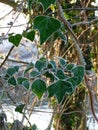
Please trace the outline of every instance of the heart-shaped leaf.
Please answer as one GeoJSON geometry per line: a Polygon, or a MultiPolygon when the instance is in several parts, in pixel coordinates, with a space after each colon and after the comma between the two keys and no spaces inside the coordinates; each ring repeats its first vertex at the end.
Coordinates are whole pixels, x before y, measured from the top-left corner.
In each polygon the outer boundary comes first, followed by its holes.
{"type": "Polygon", "coordinates": [[[30,73],[30,77],[35,78],[36,78],[36,77],[41,75],[41,73],[35,70],[34,70],[30,73]]]}
{"type": "Polygon", "coordinates": [[[20,103],[20,104],[16,106],[15,111],[21,113],[22,113],[22,112],[24,108],[25,104],[20,103]]]}
{"type": "Polygon", "coordinates": [[[23,81],[26,81],[28,79],[24,77],[18,77],[17,80],[18,84],[21,85],[22,85],[23,81]]]}
{"type": "Polygon", "coordinates": [[[7,73],[10,77],[11,76],[17,71],[13,68],[9,68],[7,69],[7,73]]]}
{"type": "Polygon", "coordinates": [[[33,92],[37,95],[38,99],[42,99],[41,98],[46,90],[46,83],[41,79],[37,79],[32,83],[31,87],[33,92]]]}
{"type": "Polygon", "coordinates": [[[18,85],[16,84],[16,80],[13,76],[8,79],[8,83],[14,86],[18,85]]]}
{"type": "Polygon", "coordinates": [[[64,42],[66,46],[67,40],[67,36],[62,33],[61,30],[59,30],[54,33],[52,38],[54,42],[57,38],[60,38],[63,42],[64,40],[64,42]]]}
{"type": "Polygon", "coordinates": [[[73,67],[74,69],[76,65],[72,63],[66,65],[66,69],[69,71],[72,71],[73,67]]]}
{"type": "Polygon", "coordinates": [[[35,67],[36,68],[40,71],[45,68],[46,68],[46,62],[42,61],[43,60],[38,60],[37,62],[36,60],[35,67]]]}
{"type": "Polygon", "coordinates": [[[60,79],[64,79],[68,77],[68,75],[67,77],[61,69],[58,69],[56,73],[56,76],[60,79]]]}
{"type": "Polygon", "coordinates": [[[66,81],[60,80],[58,80],[58,81],[50,85],[48,88],[49,97],[56,96],[58,103],[60,103],[63,99],[66,93],[70,94],[71,92],[72,94],[73,88],[72,84],[66,81]]]}
{"type": "Polygon", "coordinates": [[[31,41],[33,41],[35,37],[35,31],[31,31],[27,32],[24,32],[23,35],[24,37],[31,41]]]}
{"type": "Polygon", "coordinates": [[[59,59],[59,63],[61,67],[64,67],[67,63],[65,59],[60,57],[59,59]]]}
{"type": "Polygon", "coordinates": [[[84,66],[78,66],[74,68],[73,67],[72,71],[74,75],[74,77],[77,77],[77,85],[79,85],[83,79],[84,75],[84,66]]]}
{"type": "Polygon", "coordinates": [[[84,67],[82,66],[77,66],[73,64],[68,64],[67,68],[69,71],[70,69],[73,74],[74,75],[66,80],[71,83],[73,85],[73,89],[74,89],[82,82],[84,75],[84,67]]]}
{"type": "Polygon", "coordinates": [[[17,48],[22,38],[22,35],[20,34],[15,34],[17,35],[13,35],[9,36],[9,42],[13,43],[17,48]]]}
{"type": "Polygon", "coordinates": [[[50,5],[55,3],[55,0],[38,0],[43,6],[44,10],[46,10],[50,5]]]}
{"type": "Polygon", "coordinates": [[[24,74],[26,73],[33,68],[34,68],[34,64],[32,62],[28,64],[26,70],[25,69],[24,74]]]}
{"type": "Polygon", "coordinates": [[[79,83],[78,77],[74,76],[75,77],[71,77],[66,80],[69,82],[73,85],[73,89],[75,89],[79,83]]]}
{"type": "Polygon", "coordinates": [[[26,80],[22,82],[23,87],[27,89],[28,91],[30,84],[28,80],[26,80]]]}
{"type": "Polygon", "coordinates": [[[17,72],[18,72],[19,68],[19,66],[13,66],[15,67],[11,67],[7,69],[7,73],[10,77],[11,76],[17,72]]]}
{"type": "Polygon", "coordinates": [[[49,71],[50,72],[46,71],[44,75],[49,79],[51,79],[49,80],[53,82],[55,78],[53,74],[49,71]]]}
{"type": "Polygon", "coordinates": [[[31,130],[38,130],[37,126],[36,126],[34,123],[32,127],[31,125],[31,130]]]}
{"type": "Polygon", "coordinates": [[[42,45],[53,33],[54,33],[58,30],[60,29],[61,25],[60,21],[57,20],[57,19],[47,16],[37,16],[34,20],[34,29],[37,29],[39,31],[40,35],[40,41],[42,45]]]}

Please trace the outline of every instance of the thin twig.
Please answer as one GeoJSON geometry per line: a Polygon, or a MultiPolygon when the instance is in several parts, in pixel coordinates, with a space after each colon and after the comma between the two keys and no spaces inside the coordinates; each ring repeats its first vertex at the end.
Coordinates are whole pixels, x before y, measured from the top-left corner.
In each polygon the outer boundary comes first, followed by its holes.
{"type": "Polygon", "coordinates": [[[24,24],[15,25],[11,27],[11,26],[0,27],[0,29],[7,28],[11,28],[9,27],[13,28],[23,26],[29,24],[27,23],[22,23],[24,24]]]}
{"type": "MultiPolygon", "coordinates": [[[[23,64],[27,65],[28,64],[30,63],[28,62],[27,62],[20,60],[16,60],[8,58],[7,61],[12,62],[23,64]]],[[[0,57],[0,59],[5,59],[2,57],[0,57]]]]}
{"type": "Polygon", "coordinates": [[[14,48],[14,44],[10,49],[7,55],[2,63],[1,62],[0,68],[4,65],[9,56],[14,48]]]}
{"type": "Polygon", "coordinates": [[[11,11],[6,14],[2,17],[0,19],[1,21],[3,19],[11,13],[14,9],[11,10],[11,11]]]}
{"type": "Polygon", "coordinates": [[[75,11],[79,10],[81,11],[81,10],[94,11],[98,10],[98,8],[76,8],[72,7],[74,8],[67,8],[62,10],[65,11],[70,11],[77,10],[75,11]]]}
{"type": "Polygon", "coordinates": [[[81,25],[85,25],[86,24],[91,25],[95,22],[98,22],[98,18],[97,18],[95,19],[94,19],[90,21],[79,22],[71,25],[72,27],[81,25]]]}

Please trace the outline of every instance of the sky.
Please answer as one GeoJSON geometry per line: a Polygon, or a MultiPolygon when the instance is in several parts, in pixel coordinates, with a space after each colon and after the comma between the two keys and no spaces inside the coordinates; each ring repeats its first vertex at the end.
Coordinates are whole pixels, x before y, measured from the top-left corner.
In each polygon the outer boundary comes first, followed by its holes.
{"type": "MultiPolygon", "coordinates": [[[[0,4],[0,37],[4,32],[6,34],[8,31],[10,29],[5,27],[10,27],[11,25],[9,24],[14,22],[14,26],[23,24],[27,23],[27,19],[26,19],[25,15],[24,15],[21,13],[14,11],[12,11],[12,8],[8,6],[1,3],[0,4]],[[5,16],[7,13],[8,13],[11,12],[9,15],[5,16]],[[19,17],[18,18],[18,19],[15,18],[19,17]],[[3,19],[1,18],[4,17],[3,19]],[[1,28],[4,27],[6,28],[1,28]]],[[[23,33],[21,32],[25,29],[26,25],[24,26],[22,26],[11,28],[10,33],[15,33],[13,32],[18,33],[23,33]]]]}

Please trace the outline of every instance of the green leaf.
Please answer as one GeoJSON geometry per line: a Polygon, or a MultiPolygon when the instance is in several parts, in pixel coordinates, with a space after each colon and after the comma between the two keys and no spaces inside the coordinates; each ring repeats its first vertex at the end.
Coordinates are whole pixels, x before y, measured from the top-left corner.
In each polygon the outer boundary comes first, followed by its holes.
{"type": "Polygon", "coordinates": [[[9,42],[13,43],[17,48],[22,38],[22,35],[21,34],[17,34],[13,36],[11,36],[13,35],[9,36],[9,42]]]}
{"type": "Polygon", "coordinates": [[[32,83],[31,87],[33,92],[37,95],[38,99],[42,99],[41,98],[46,90],[46,84],[43,80],[39,79],[37,79],[32,83]]]}
{"type": "Polygon", "coordinates": [[[40,41],[42,45],[53,33],[55,33],[61,26],[60,20],[59,22],[57,19],[47,16],[37,16],[34,20],[34,29],[35,29],[39,30],[40,34],[40,41]]]}
{"type": "Polygon", "coordinates": [[[23,81],[29,80],[27,78],[23,77],[18,77],[17,80],[18,84],[21,85],[22,85],[23,81]]]}
{"type": "Polygon", "coordinates": [[[33,41],[35,37],[35,31],[31,31],[27,32],[24,32],[23,35],[24,37],[31,41],[33,41]]]}
{"type": "Polygon", "coordinates": [[[37,126],[34,124],[33,125],[31,128],[31,130],[38,130],[37,126]]]}
{"type": "Polygon", "coordinates": [[[67,36],[62,33],[61,32],[61,31],[58,33],[60,38],[61,38],[62,42],[63,40],[66,46],[67,40],[67,36]]]}
{"type": "Polygon", "coordinates": [[[73,89],[74,89],[82,82],[84,75],[84,67],[82,66],[75,66],[72,70],[72,72],[74,75],[66,80],[71,83],[73,85],[73,89]]]}
{"type": "Polygon", "coordinates": [[[72,69],[76,67],[76,65],[72,63],[71,64],[67,64],[66,67],[66,68],[68,71],[72,71],[72,69]]]}
{"type": "Polygon", "coordinates": [[[24,87],[25,88],[28,90],[30,85],[29,81],[27,80],[26,80],[22,82],[22,84],[24,87]]]}
{"type": "Polygon", "coordinates": [[[38,60],[37,62],[36,60],[35,67],[36,68],[40,71],[45,68],[46,68],[46,65],[44,61],[38,60]]]}
{"type": "Polygon", "coordinates": [[[13,67],[15,70],[15,72],[18,72],[19,68],[19,66],[15,66],[13,67]]]}
{"type": "Polygon", "coordinates": [[[51,64],[50,68],[53,68],[55,71],[57,67],[56,64],[56,62],[52,60],[50,61],[49,62],[50,66],[51,64]]]}
{"type": "Polygon", "coordinates": [[[35,78],[41,75],[41,73],[35,70],[34,70],[30,73],[30,77],[35,78]]]}
{"type": "Polygon", "coordinates": [[[71,83],[73,86],[73,90],[76,88],[79,83],[78,77],[74,76],[75,77],[71,77],[66,80],[71,83]]]}
{"type": "Polygon", "coordinates": [[[59,30],[55,32],[53,36],[53,40],[54,42],[57,38],[61,38],[62,42],[63,40],[66,46],[67,40],[67,36],[63,34],[63,33],[59,30]]]}
{"type": "Polygon", "coordinates": [[[26,73],[33,68],[34,68],[34,64],[32,62],[28,64],[26,70],[25,69],[24,74],[26,73]]]}
{"type": "Polygon", "coordinates": [[[44,10],[46,10],[50,5],[55,3],[55,0],[38,0],[43,6],[44,10]]]}
{"type": "Polygon", "coordinates": [[[66,60],[65,59],[60,57],[59,59],[59,63],[61,67],[64,67],[66,64],[66,60]]]}
{"type": "Polygon", "coordinates": [[[66,79],[67,77],[61,69],[58,69],[56,73],[56,76],[60,79],[66,79]]]}
{"type": "Polygon", "coordinates": [[[11,76],[16,73],[16,72],[15,68],[9,68],[7,69],[7,73],[10,77],[11,76]]]}
{"type": "Polygon", "coordinates": [[[52,73],[47,71],[47,73],[46,71],[44,75],[52,81],[54,81],[55,78],[54,77],[52,73]]]}
{"type": "Polygon", "coordinates": [[[15,67],[11,67],[7,69],[7,75],[11,76],[17,72],[18,72],[19,68],[19,66],[13,66],[15,67]]]}
{"type": "Polygon", "coordinates": [[[72,93],[73,89],[73,88],[72,84],[66,81],[60,80],[58,80],[58,81],[50,85],[47,90],[48,90],[49,96],[49,97],[56,96],[58,103],[60,103],[63,99],[66,93],[68,94],[72,93]]]}
{"type": "Polygon", "coordinates": [[[80,84],[82,82],[84,75],[84,66],[78,66],[73,69],[72,70],[73,73],[76,78],[77,76],[77,84],[80,84]]]}
{"type": "Polygon", "coordinates": [[[20,103],[17,107],[16,105],[15,111],[21,113],[22,113],[22,112],[24,108],[25,104],[20,103]]]}
{"type": "Polygon", "coordinates": [[[8,79],[8,83],[14,86],[18,85],[16,84],[16,80],[13,76],[8,79]]]}

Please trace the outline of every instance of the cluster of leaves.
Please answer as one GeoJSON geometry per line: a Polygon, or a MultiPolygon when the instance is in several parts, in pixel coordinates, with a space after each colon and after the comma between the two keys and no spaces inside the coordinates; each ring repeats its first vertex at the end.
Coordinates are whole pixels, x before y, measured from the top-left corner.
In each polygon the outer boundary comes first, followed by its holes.
{"type": "MultiPolygon", "coordinates": [[[[40,43],[41,45],[52,37],[53,40],[57,39],[58,37],[62,39],[65,43],[66,41],[66,36],[65,36],[63,31],[62,33],[62,26],[63,26],[61,22],[53,16],[49,16],[46,14],[47,15],[42,15],[32,16],[35,18],[31,20],[31,19],[29,20],[33,23],[29,23],[31,24],[31,26],[28,30],[22,32],[24,33],[20,34],[10,34],[9,37],[9,42],[13,43],[16,47],[18,47],[20,42],[22,38],[23,37],[24,37],[30,40],[31,41],[33,41],[35,37],[36,32],[38,31],[39,33],[40,39],[40,43]]],[[[34,4],[36,2],[41,3],[41,4],[43,8],[44,12],[49,8],[52,3],[52,5],[54,4],[55,6],[55,0],[50,0],[52,1],[48,0],[47,1],[39,0],[38,1],[32,0],[28,0],[28,10],[31,11],[32,9],[32,4],[34,4]]]]}
{"type": "MultiPolygon", "coordinates": [[[[43,94],[48,93],[48,97],[50,98],[54,96],[55,96],[59,104],[61,102],[66,94],[72,94],[76,88],[81,82],[83,78],[84,74],[84,67],[82,66],[77,65],[70,63],[68,64],[65,59],[61,58],[58,58],[58,62],[57,63],[53,60],[48,60],[45,58],[39,58],[41,59],[37,60],[35,64],[32,63],[28,64],[27,68],[26,68],[21,76],[16,77],[15,75],[18,71],[19,73],[19,67],[17,66],[12,67],[7,69],[6,74],[6,78],[8,82],[8,84],[15,87],[19,86],[23,87],[22,86],[27,90],[29,90],[31,91],[37,96],[39,100],[42,98],[43,94]],[[49,81],[49,83],[46,82],[49,81]]],[[[20,113],[22,113],[21,109],[19,109],[25,107],[23,106],[25,105],[21,104],[17,107],[16,111],[20,111],[20,113]]]]}

